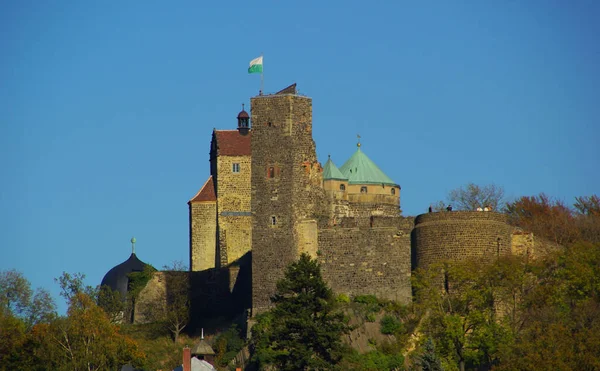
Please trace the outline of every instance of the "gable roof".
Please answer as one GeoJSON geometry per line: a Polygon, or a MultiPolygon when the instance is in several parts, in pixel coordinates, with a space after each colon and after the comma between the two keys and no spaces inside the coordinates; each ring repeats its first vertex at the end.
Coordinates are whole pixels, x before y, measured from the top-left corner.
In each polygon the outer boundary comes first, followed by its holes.
{"type": "Polygon", "coordinates": [[[213,140],[216,141],[217,149],[217,156],[246,156],[251,154],[251,131],[246,133],[245,135],[236,130],[214,130],[213,140]]]}
{"type": "Polygon", "coordinates": [[[342,174],[349,180],[349,184],[383,184],[391,186],[397,186],[397,184],[390,178],[371,160],[358,147],[356,152],[339,169],[342,174]]]}
{"type": "Polygon", "coordinates": [[[216,202],[216,196],[213,179],[212,175],[211,175],[200,190],[197,193],[187,204],[202,202],[216,202]]]}
{"type": "Polygon", "coordinates": [[[348,180],[348,178],[343,175],[330,158],[329,158],[325,165],[324,164],[323,173],[323,180],[348,180]]]}

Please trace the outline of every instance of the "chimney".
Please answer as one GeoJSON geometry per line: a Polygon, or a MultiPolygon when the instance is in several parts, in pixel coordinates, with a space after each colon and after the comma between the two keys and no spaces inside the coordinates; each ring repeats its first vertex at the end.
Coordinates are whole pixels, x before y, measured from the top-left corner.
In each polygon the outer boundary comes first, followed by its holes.
{"type": "Polygon", "coordinates": [[[191,350],[189,347],[185,347],[183,350],[183,371],[191,371],[191,350]]]}

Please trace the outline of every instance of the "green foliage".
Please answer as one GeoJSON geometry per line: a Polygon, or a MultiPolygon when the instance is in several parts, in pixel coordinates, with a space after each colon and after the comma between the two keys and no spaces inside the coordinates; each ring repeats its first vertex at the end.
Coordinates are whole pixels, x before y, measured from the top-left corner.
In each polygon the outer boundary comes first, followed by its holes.
{"type": "Polygon", "coordinates": [[[372,295],[358,295],[353,298],[353,301],[356,303],[378,306],[379,306],[379,301],[376,296],[372,295]]]}
{"type": "Polygon", "coordinates": [[[376,314],[374,313],[368,313],[365,318],[367,322],[375,322],[376,320],[376,314]]]}
{"type": "Polygon", "coordinates": [[[105,312],[109,318],[112,323],[116,324],[122,322],[126,304],[123,299],[120,292],[112,290],[109,286],[105,285],[99,288],[98,292],[97,303],[105,312]]]}
{"type": "Polygon", "coordinates": [[[341,303],[349,303],[350,301],[350,297],[349,299],[348,295],[341,293],[343,294],[339,294],[336,298],[336,302],[341,303]]]}
{"type": "Polygon", "coordinates": [[[69,303],[76,295],[82,293],[92,298],[97,298],[97,289],[89,285],[84,285],[85,274],[81,273],[77,273],[71,274],[64,271],[61,276],[57,278],[55,278],[55,282],[59,284],[61,291],[60,295],[69,303]]]}
{"type": "Polygon", "coordinates": [[[217,363],[221,366],[226,366],[237,354],[244,346],[244,339],[240,335],[239,331],[235,325],[234,325],[226,331],[220,334],[216,337],[214,342],[215,358],[217,363]]]}
{"type": "Polygon", "coordinates": [[[428,338],[424,345],[423,350],[421,354],[418,358],[417,364],[421,369],[423,371],[443,371],[443,370],[440,358],[437,355],[435,351],[435,346],[431,338],[428,338]]]}
{"type": "Polygon", "coordinates": [[[257,323],[253,328],[253,337],[254,359],[261,367],[271,363],[281,370],[331,369],[340,361],[342,348],[341,335],[349,330],[341,312],[336,311],[334,298],[331,290],[322,279],[319,263],[303,253],[297,262],[291,264],[286,270],[283,279],[277,282],[277,292],[271,299],[275,307],[269,312],[257,317],[257,323]]]}
{"type": "Polygon", "coordinates": [[[390,315],[385,315],[380,322],[380,330],[382,334],[388,335],[392,335],[397,333],[403,331],[403,327],[401,322],[399,321],[397,317],[390,315]]]}
{"type": "Polygon", "coordinates": [[[0,312],[4,312],[6,316],[14,316],[22,320],[27,330],[36,324],[41,323],[49,323],[56,315],[55,308],[55,304],[48,291],[39,288],[34,291],[31,288],[30,282],[19,272],[14,270],[0,272],[0,312]]]}
{"type": "Polygon", "coordinates": [[[364,354],[360,354],[355,351],[346,356],[341,364],[341,369],[348,370],[354,370],[375,371],[379,370],[383,371],[396,370],[404,370],[404,358],[401,353],[393,354],[386,354],[379,351],[375,350],[364,354]]]}
{"type": "Polygon", "coordinates": [[[146,265],[143,271],[137,272],[132,272],[127,275],[129,279],[128,288],[128,295],[135,301],[141,291],[153,277],[154,272],[156,272],[156,269],[150,265],[146,265]]]}

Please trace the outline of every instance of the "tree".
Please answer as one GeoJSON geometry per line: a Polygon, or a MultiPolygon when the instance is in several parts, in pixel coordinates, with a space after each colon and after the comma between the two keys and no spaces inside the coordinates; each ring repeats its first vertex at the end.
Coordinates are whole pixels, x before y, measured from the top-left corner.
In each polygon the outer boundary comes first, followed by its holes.
{"type": "Polygon", "coordinates": [[[417,306],[426,314],[423,321],[423,331],[434,340],[436,348],[443,359],[444,365],[453,368],[457,366],[462,371],[468,366],[481,366],[490,367],[499,361],[499,344],[510,342],[511,337],[508,325],[497,318],[496,313],[502,308],[499,304],[501,298],[499,285],[503,282],[504,268],[509,271],[516,268],[511,265],[491,264],[484,265],[475,261],[465,261],[463,262],[450,262],[438,265],[433,265],[427,270],[419,270],[415,272],[413,284],[417,306]]]}
{"type": "MultiPolygon", "coordinates": [[[[189,322],[190,314],[190,297],[189,292],[190,288],[189,277],[186,266],[180,262],[173,262],[172,265],[163,267],[164,271],[157,274],[164,274],[165,286],[158,294],[143,303],[143,314],[149,321],[162,323],[172,334],[173,341],[177,342],[181,333],[186,327],[189,322]]],[[[133,272],[131,275],[138,274],[133,272]]]]}
{"type": "Polygon", "coordinates": [[[46,330],[40,333],[42,338],[40,342],[44,348],[42,352],[46,364],[51,365],[50,369],[65,370],[93,370],[116,369],[125,364],[141,365],[146,357],[138,348],[136,343],[130,338],[120,334],[117,326],[112,324],[102,309],[98,307],[90,296],[82,292],[77,292],[69,298],[68,316],[59,318],[52,322],[46,330]]]}
{"type": "Polygon", "coordinates": [[[38,288],[34,292],[31,288],[30,282],[19,272],[14,270],[0,272],[0,310],[21,319],[28,330],[37,323],[48,322],[55,316],[55,304],[48,291],[38,288]]]}
{"type": "Polygon", "coordinates": [[[302,254],[299,260],[288,266],[282,279],[277,282],[277,292],[271,299],[275,307],[270,311],[258,317],[257,323],[252,329],[255,354],[253,359],[261,365],[274,364],[279,370],[324,370],[333,368],[340,360],[342,347],[341,335],[349,330],[342,313],[335,310],[335,301],[331,290],[325,283],[322,277],[319,264],[306,254],[302,254]]]}
{"type": "Polygon", "coordinates": [[[574,205],[576,211],[582,215],[595,216],[600,217],[600,198],[596,195],[588,196],[576,197],[576,202],[574,205]]]}
{"type": "Polygon", "coordinates": [[[479,207],[483,208],[487,207],[493,210],[500,210],[504,204],[504,188],[493,184],[481,186],[470,183],[467,185],[450,191],[447,198],[449,202],[455,210],[475,210],[479,207]]]}
{"type": "Polygon", "coordinates": [[[418,358],[417,366],[420,366],[422,371],[443,371],[440,358],[436,354],[435,350],[435,346],[431,338],[427,338],[424,346],[423,353],[418,358]]]}
{"type": "Polygon", "coordinates": [[[580,236],[580,231],[578,228],[576,220],[571,209],[559,200],[555,200],[542,193],[538,196],[522,197],[506,205],[506,211],[509,216],[511,223],[559,245],[565,245],[575,242],[580,236]]]}
{"type": "Polygon", "coordinates": [[[595,195],[587,197],[576,197],[576,202],[574,206],[577,215],[577,224],[581,232],[581,238],[586,241],[594,243],[600,243],[600,198],[595,195]]]}
{"type": "Polygon", "coordinates": [[[97,303],[105,312],[110,319],[111,323],[115,324],[122,323],[124,318],[125,311],[127,303],[124,299],[119,291],[114,290],[106,285],[104,285],[99,288],[97,296],[97,303]]]}
{"type": "Polygon", "coordinates": [[[88,285],[84,285],[85,274],[81,273],[77,273],[71,274],[64,271],[61,276],[54,279],[56,283],[58,283],[61,289],[60,295],[69,303],[78,293],[83,293],[94,299],[97,298],[98,293],[98,289],[88,285]]]}

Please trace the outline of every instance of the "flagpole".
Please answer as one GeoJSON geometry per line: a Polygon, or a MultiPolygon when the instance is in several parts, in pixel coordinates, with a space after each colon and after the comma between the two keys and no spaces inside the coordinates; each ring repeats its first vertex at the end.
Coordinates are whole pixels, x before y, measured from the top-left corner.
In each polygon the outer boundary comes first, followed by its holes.
{"type": "Polygon", "coordinates": [[[263,75],[264,67],[264,62],[263,53],[261,53],[261,58],[263,58],[263,65],[261,71],[261,90],[260,88],[261,95],[263,94],[264,90],[264,79],[263,75]]]}

